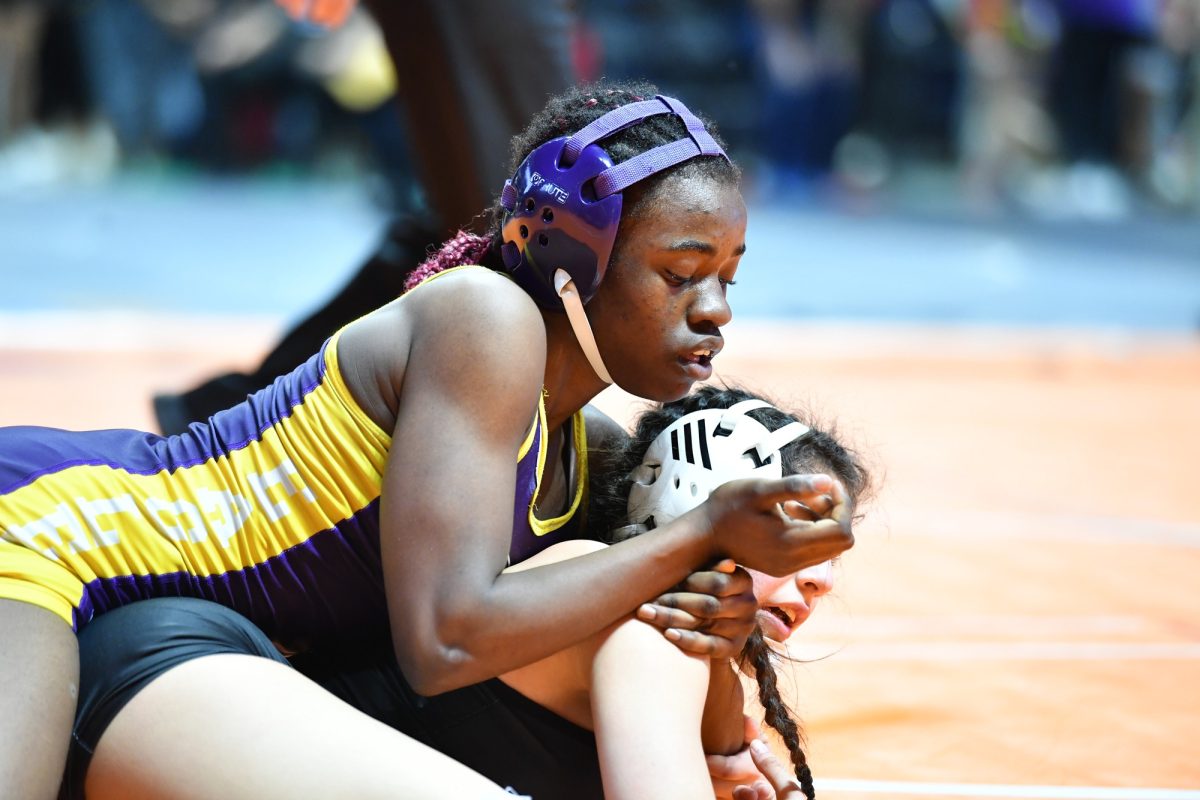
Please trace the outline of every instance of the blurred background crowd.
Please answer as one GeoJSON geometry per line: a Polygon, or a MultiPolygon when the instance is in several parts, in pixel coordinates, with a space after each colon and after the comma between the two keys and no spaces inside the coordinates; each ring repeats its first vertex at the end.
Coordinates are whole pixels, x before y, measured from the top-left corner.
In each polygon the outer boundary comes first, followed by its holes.
{"type": "MultiPolygon", "coordinates": [[[[746,169],[752,198],[857,208],[889,204],[950,209],[977,214],[1115,220],[1137,215],[1192,215],[1200,208],[1200,1],[1188,0],[579,0],[570,49],[580,77],[646,77],[712,115],[746,169]]],[[[97,181],[121,170],[353,176],[367,181],[373,199],[390,212],[419,211],[424,198],[408,159],[403,107],[391,100],[400,87],[377,24],[361,6],[332,33],[293,21],[272,0],[0,0],[0,193],[58,181],[97,181]]]]}

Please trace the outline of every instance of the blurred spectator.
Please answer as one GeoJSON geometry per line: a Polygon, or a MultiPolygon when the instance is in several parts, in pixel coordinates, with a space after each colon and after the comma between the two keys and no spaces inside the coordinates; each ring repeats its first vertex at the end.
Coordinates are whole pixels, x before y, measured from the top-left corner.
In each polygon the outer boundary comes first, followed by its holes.
{"type": "Polygon", "coordinates": [[[307,170],[330,164],[365,171],[374,197],[400,213],[438,217],[431,225],[445,232],[489,202],[516,107],[538,107],[545,86],[510,75],[511,45],[492,46],[503,37],[533,48],[524,61],[541,61],[540,74],[589,76],[646,77],[682,97],[704,93],[724,134],[759,187],[793,198],[833,176],[856,195],[960,207],[955,192],[964,192],[971,209],[1110,219],[1155,205],[1188,210],[1200,202],[1200,127],[1196,102],[1198,0],[630,0],[557,0],[504,17],[509,2],[371,3],[367,14],[352,0],[112,0],[0,0],[0,188],[112,170],[118,153],[146,164],[180,160],[208,169],[241,169],[281,164],[307,170]],[[45,112],[65,104],[95,107],[99,125],[56,125],[45,112]],[[345,19],[335,30],[315,35],[314,26],[292,23],[279,5],[316,19],[345,19]],[[82,100],[64,91],[72,81],[89,89],[82,100]],[[453,108],[438,103],[445,87],[458,98],[453,108]],[[553,51],[542,44],[550,34],[562,39],[553,51]]]}
{"type": "Polygon", "coordinates": [[[39,47],[48,14],[43,4],[34,0],[15,0],[0,3],[0,143],[33,122],[36,99],[39,47]]]}
{"type": "Polygon", "coordinates": [[[1146,64],[1143,80],[1135,83],[1143,88],[1142,97],[1149,105],[1139,143],[1134,149],[1145,185],[1158,199],[1172,207],[1200,206],[1200,105],[1197,101],[1197,87],[1200,82],[1200,4],[1192,0],[1163,0],[1157,28],[1158,67],[1146,64]]]}
{"type": "Polygon", "coordinates": [[[218,375],[184,393],[157,395],[154,406],[161,430],[171,434],[238,401],[311,356],[336,329],[398,295],[408,272],[424,259],[426,252],[457,228],[471,225],[474,217],[492,204],[506,178],[508,141],[544,103],[546,98],[573,81],[569,47],[574,17],[566,0],[529,4],[522,0],[411,0],[403,4],[380,0],[370,4],[396,69],[418,176],[428,200],[428,213],[412,212],[398,215],[377,250],[342,289],[308,317],[290,330],[253,372],[218,375]]]}
{"type": "Polygon", "coordinates": [[[759,155],[765,159],[769,180],[776,192],[800,189],[830,173],[837,144],[849,130],[855,115],[861,67],[855,46],[869,5],[858,0],[752,0],[757,37],[756,51],[762,110],[758,141],[759,155]]]}
{"type": "Polygon", "coordinates": [[[145,5],[137,0],[94,0],[76,7],[77,32],[91,94],[113,128],[122,152],[135,157],[165,152],[169,155],[183,154],[202,131],[206,111],[204,95],[188,43],[170,35],[145,5]]]}
{"type": "Polygon", "coordinates": [[[583,0],[577,3],[580,15],[599,39],[601,59],[600,73],[612,78],[648,78],[665,92],[679,96],[685,102],[703,95],[706,108],[733,151],[747,161],[757,149],[760,117],[758,98],[753,90],[756,33],[749,3],[724,0],[583,0]]]}
{"type": "Polygon", "coordinates": [[[1055,0],[1062,31],[1053,52],[1047,90],[1049,108],[1055,122],[1062,169],[1051,173],[1034,196],[1034,207],[1043,213],[1104,219],[1125,217],[1137,208],[1140,196],[1179,208],[1195,201],[1195,192],[1188,179],[1189,159],[1180,145],[1192,88],[1191,62],[1196,50],[1196,4],[1189,0],[1055,0]]]}
{"type": "Polygon", "coordinates": [[[1128,162],[1130,151],[1129,129],[1122,130],[1122,122],[1132,110],[1126,89],[1139,55],[1146,52],[1155,39],[1157,2],[1153,0],[1058,0],[1063,31],[1055,55],[1050,84],[1050,101],[1060,133],[1062,152],[1067,161],[1114,165],[1128,162]]]}
{"type": "Polygon", "coordinates": [[[27,187],[65,179],[91,181],[105,178],[116,163],[117,147],[109,128],[102,124],[89,124],[86,109],[88,105],[74,28],[68,23],[70,3],[51,0],[0,0],[0,192],[18,192],[27,187]]]}
{"type": "Polygon", "coordinates": [[[1001,210],[1021,192],[1021,182],[1050,162],[1055,152],[1055,130],[1041,98],[1049,52],[1058,36],[1058,17],[1050,0],[972,0],[965,20],[967,68],[959,144],[966,197],[973,209],[987,212],[1001,210]]]}
{"type": "Polygon", "coordinates": [[[863,69],[863,87],[859,125],[862,130],[878,138],[889,150],[902,156],[915,156],[945,160],[955,156],[962,73],[962,49],[954,31],[952,15],[959,12],[959,5],[929,0],[882,0],[865,27],[862,47],[863,69]]]}

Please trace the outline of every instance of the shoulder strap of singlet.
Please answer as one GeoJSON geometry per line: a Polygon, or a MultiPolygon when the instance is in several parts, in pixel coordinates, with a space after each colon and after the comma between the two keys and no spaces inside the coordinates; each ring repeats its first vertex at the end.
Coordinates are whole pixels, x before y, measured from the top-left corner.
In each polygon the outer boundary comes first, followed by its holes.
{"type": "MultiPolygon", "coordinates": [[[[529,523],[534,534],[539,537],[559,529],[573,518],[580,509],[589,478],[587,456],[586,426],[583,411],[579,410],[572,416],[572,445],[576,462],[576,483],[571,503],[562,515],[549,519],[538,519],[534,513],[532,506],[529,511],[529,523]]],[[[543,445],[538,455],[536,495],[540,490],[547,448],[543,445]]],[[[546,441],[546,421],[544,404],[539,400],[539,417],[538,424],[542,426],[543,431],[542,442],[546,441]]]]}

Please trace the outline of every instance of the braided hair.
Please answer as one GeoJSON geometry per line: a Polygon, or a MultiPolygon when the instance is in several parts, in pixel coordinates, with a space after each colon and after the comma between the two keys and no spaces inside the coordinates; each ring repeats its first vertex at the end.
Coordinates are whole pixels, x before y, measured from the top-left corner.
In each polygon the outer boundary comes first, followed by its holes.
{"type": "MultiPolygon", "coordinates": [[[[619,450],[604,454],[604,473],[612,477],[605,483],[593,488],[588,513],[595,530],[606,532],[628,529],[627,500],[633,481],[630,475],[641,462],[651,443],[673,422],[692,412],[712,408],[728,408],[736,403],[757,397],[741,389],[702,386],[682,399],[654,407],[642,414],[627,444],[619,450]]],[[[758,698],[765,711],[765,722],[781,736],[790,753],[796,775],[807,798],[814,800],[815,794],[811,772],[807,763],[802,730],[780,696],[774,662],[780,655],[766,643],[761,630],[755,629],[739,656],[740,667],[752,671],[758,686],[758,698]]],[[[810,433],[781,448],[784,475],[805,472],[827,472],[839,479],[856,505],[867,497],[871,489],[871,478],[858,456],[839,442],[831,429],[820,430],[810,424],[810,433]]],[[[794,416],[771,407],[747,412],[771,431],[797,420],[794,416]]]]}
{"type": "MultiPolygon", "coordinates": [[[[644,82],[601,82],[578,85],[550,99],[544,109],[535,115],[524,131],[512,138],[508,173],[512,175],[532,151],[549,140],[574,133],[610,111],[633,102],[654,97],[660,91],[651,84],[644,82]]],[[[464,228],[409,274],[405,281],[406,291],[431,275],[461,264],[473,263],[504,271],[500,254],[502,222],[506,213],[498,199],[490,210],[482,212],[488,228],[483,235],[464,228]]],[[[740,178],[739,169],[725,158],[698,156],[640,181],[623,191],[622,222],[652,209],[656,189],[667,177],[704,175],[735,184],[740,178]]],[[[599,143],[616,164],[688,135],[683,120],[672,114],[659,114],[602,139],[599,143]]],[[[718,144],[724,145],[710,121],[697,114],[718,144]]]]}

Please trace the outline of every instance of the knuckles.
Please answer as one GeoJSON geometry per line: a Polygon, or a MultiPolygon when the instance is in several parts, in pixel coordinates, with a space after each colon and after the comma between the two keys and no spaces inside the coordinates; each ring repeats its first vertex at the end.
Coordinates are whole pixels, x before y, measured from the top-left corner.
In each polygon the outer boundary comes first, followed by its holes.
{"type": "Polygon", "coordinates": [[[714,617],[720,613],[722,605],[721,600],[710,595],[705,595],[697,604],[696,613],[701,616],[714,617]]]}

